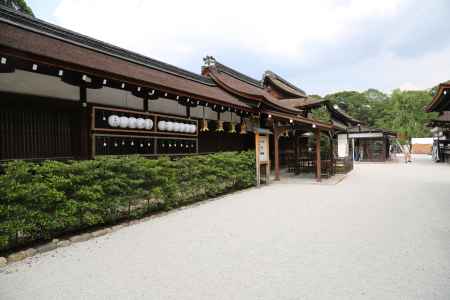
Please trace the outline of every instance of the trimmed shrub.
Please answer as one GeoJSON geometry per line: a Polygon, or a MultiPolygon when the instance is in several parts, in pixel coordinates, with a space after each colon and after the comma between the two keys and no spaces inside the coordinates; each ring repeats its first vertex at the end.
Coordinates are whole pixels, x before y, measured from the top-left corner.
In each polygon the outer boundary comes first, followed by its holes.
{"type": "Polygon", "coordinates": [[[3,167],[4,171],[0,178],[0,250],[3,251],[38,240],[50,239],[66,233],[80,230],[94,226],[114,223],[121,219],[136,218],[157,210],[166,210],[212,197],[232,191],[249,187],[255,185],[255,159],[253,150],[248,152],[228,152],[206,155],[191,156],[173,160],[167,157],[148,159],[140,156],[104,157],[93,160],[64,162],[46,161],[39,163],[20,161],[7,162],[3,167]]]}

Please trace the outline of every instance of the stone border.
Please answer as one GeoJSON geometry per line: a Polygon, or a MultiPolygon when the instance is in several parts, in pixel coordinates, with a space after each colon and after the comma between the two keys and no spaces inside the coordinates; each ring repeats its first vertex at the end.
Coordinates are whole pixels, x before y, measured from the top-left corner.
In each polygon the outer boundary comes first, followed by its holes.
{"type": "Polygon", "coordinates": [[[131,220],[106,228],[100,229],[96,231],[86,233],[82,233],[69,237],[71,238],[60,240],[55,238],[52,241],[34,248],[33,247],[14,253],[13,253],[6,257],[0,257],[0,270],[5,267],[13,263],[25,260],[26,258],[52,251],[58,248],[63,248],[75,243],[82,242],[112,233],[129,226],[134,225],[181,211],[186,209],[191,208],[227,197],[233,195],[239,194],[250,190],[257,187],[251,187],[221,195],[216,197],[195,202],[173,209],[152,214],[139,219],[131,220]]]}

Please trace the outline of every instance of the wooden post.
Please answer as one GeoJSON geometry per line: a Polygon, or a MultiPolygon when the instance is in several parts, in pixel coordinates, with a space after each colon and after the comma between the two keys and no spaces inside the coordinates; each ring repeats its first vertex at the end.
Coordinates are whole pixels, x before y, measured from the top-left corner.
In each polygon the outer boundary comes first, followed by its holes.
{"type": "Polygon", "coordinates": [[[279,139],[281,132],[279,128],[277,126],[275,120],[274,123],[273,127],[274,131],[274,150],[275,176],[275,180],[278,181],[280,180],[280,171],[279,152],[279,139]]]}
{"type": "Polygon", "coordinates": [[[334,152],[334,146],[332,134],[333,133],[329,132],[330,146],[331,153],[330,162],[330,176],[333,176],[335,173],[335,169],[334,152]]]}
{"type": "Polygon", "coordinates": [[[87,87],[80,87],[80,125],[79,127],[80,131],[79,135],[80,139],[79,156],[80,159],[88,159],[92,157],[92,153],[89,149],[89,137],[90,139],[89,130],[89,123],[88,125],[89,119],[87,105],[87,87]]]}
{"type": "Polygon", "coordinates": [[[149,108],[148,101],[149,103],[149,98],[147,94],[145,94],[147,95],[143,97],[143,111],[148,112],[149,108]]]}
{"type": "Polygon", "coordinates": [[[256,165],[256,186],[259,187],[260,185],[260,169],[259,150],[259,133],[256,129],[255,134],[255,147],[256,165]]]}
{"type": "Polygon", "coordinates": [[[320,143],[320,139],[321,133],[319,128],[317,128],[315,133],[316,145],[316,178],[317,182],[320,182],[321,180],[321,158],[320,143]]]}
{"type": "Polygon", "coordinates": [[[296,175],[300,174],[300,169],[298,164],[299,160],[299,139],[297,135],[295,129],[293,132],[294,146],[294,174],[296,175]]]}

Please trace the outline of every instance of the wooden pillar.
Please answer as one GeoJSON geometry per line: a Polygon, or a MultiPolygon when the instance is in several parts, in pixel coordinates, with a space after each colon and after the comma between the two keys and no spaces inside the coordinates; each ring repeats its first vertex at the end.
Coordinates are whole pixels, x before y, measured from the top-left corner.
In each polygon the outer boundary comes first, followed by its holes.
{"type": "Polygon", "coordinates": [[[280,170],[279,151],[279,138],[281,134],[281,130],[277,127],[275,120],[274,123],[273,127],[274,135],[274,161],[275,167],[274,165],[275,171],[275,180],[278,181],[280,180],[280,170]]]}
{"type": "Polygon", "coordinates": [[[80,96],[79,121],[79,159],[89,159],[90,157],[89,152],[90,154],[89,147],[89,128],[88,123],[87,98],[87,87],[79,87],[80,96]]]}
{"type": "Polygon", "coordinates": [[[190,106],[187,105],[186,108],[186,117],[190,119],[191,115],[190,106]]]}
{"type": "Polygon", "coordinates": [[[300,174],[300,169],[298,164],[299,160],[299,139],[297,135],[296,136],[297,131],[294,130],[293,132],[294,146],[294,174],[296,175],[300,174]]]}
{"type": "Polygon", "coordinates": [[[260,169],[259,150],[259,133],[256,129],[255,134],[255,147],[256,165],[256,186],[259,187],[260,185],[260,169]]]}
{"type": "Polygon", "coordinates": [[[330,146],[331,155],[330,160],[330,175],[333,176],[335,172],[334,173],[335,169],[334,154],[334,146],[332,134],[333,133],[329,132],[330,146]]]}
{"type": "Polygon", "coordinates": [[[316,145],[316,178],[317,182],[320,182],[321,180],[321,167],[320,142],[320,138],[321,134],[320,129],[317,128],[315,133],[316,145]]]}
{"type": "Polygon", "coordinates": [[[149,98],[147,94],[143,99],[143,110],[146,112],[148,112],[149,108],[148,101],[149,103],[149,98]]]}

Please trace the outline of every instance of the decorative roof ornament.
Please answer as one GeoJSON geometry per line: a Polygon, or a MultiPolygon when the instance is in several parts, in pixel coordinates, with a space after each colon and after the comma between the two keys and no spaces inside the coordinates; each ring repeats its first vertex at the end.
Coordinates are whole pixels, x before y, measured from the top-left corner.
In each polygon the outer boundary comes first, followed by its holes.
{"type": "Polygon", "coordinates": [[[202,119],[204,120],[201,120],[201,127],[200,131],[203,132],[208,132],[209,130],[208,125],[208,121],[206,119],[202,119]]]}
{"type": "Polygon", "coordinates": [[[223,121],[224,120],[217,120],[217,125],[216,132],[224,132],[223,121]]]}
{"type": "Polygon", "coordinates": [[[230,128],[228,132],[232,134],[235,133],[236,133],[235,124],[236,123],[231,122],[230,124],[230,128]]]}
{"type": "Polygon", "coordinates": [[[246,134],[247,132],[247,127],[244,119],[241,120],[240,129],[240,134],[246,134]]]}
{"type": "Polygon", "coordinates": [[[216,63],[216,61],[214,57],[212,56],[207,56],[203,58],[204,65],[205,67],[214,66],[216,63]]]}

